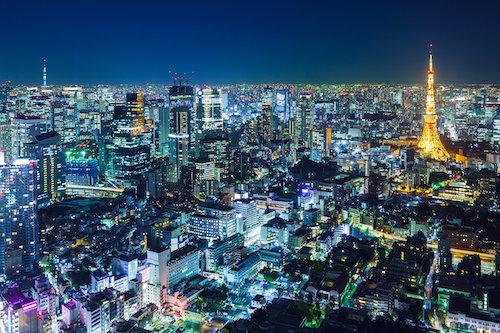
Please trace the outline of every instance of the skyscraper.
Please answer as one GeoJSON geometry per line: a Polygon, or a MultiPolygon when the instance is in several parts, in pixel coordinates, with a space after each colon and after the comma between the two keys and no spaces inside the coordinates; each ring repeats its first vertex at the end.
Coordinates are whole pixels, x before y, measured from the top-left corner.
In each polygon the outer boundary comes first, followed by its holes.
{"type": "Polygon", "coordinates": [[[219,89],[208,88],[204,88],[198,92],[198,100],[196,114],[196,126],[197,136],[202,139],[203,135],[203,132],[210,130],[223,130],[223,121],[221,111],[221,95],[219,89]]]}
{"type": "Polygon", "coordinates": [[[196,198],[202,199],[215,194],[216,189],[220,177],[214,161],[212,161],[207,158],[200,158],[194,161],[195,170],[194,189],[194,194],[196,198]]]}
{"type": "Polygon", "coordinates": [[[170,149],[170,140],[169,136],[170,130],[170,111],[168,107],[164,106],[159,107],[159,123],[158,127],[159,145],[159,156],[164,157],[168,156],[170,149]]]}
{"type": "Polygon", "coordinates": [[[132,134],[135,135],[144,132],[145,128],[144,127],[145,123],[144,112],[144,95],[141,91],[136,93],[128,93],[126,97],[126,108],[127,116],[132,126],[130,129],[132,134]]]}
{"type": "Polygon", "coordinates": [[[7,274],[13,273],[22,269],[31,269],[34,261],[38,259],[39,244],[38,223],[36,195],[36,162],[26,159],[16,159],[12,165],[0,165],[0,271],[7,274]]]}
{"type": "Polygon", "coordinates": [[[181,177],[181,170],[183,166],[187,166],[188,162],[191,127],[191,118],[193,110],[193,86],[184,85],[180,82],[169,89],[170,124],[170,130],[169,137],[171,138],[172,142],[171,162],[173,162],[173,169],[170,179],[175,182],[179,181],[181,177]]]}
{"type": "Polygon", "coordinates": [[[210,131],[205,134],[203,139],[198,142],[201,150],[199,156],[208,158],[211,161],[215,162],[216,167],[220,169],[221,174],[225,174],[228,172],[229,160],[229,149],[228,149],[230,141],[226,134],[221,131],[210,131]]]}
{"type": "Polygon", "coordinates": [[[275,96],[276,100],[275,107],[275,113],[278,118],[284,123],[288,122],[289,118],[290,118],[291,114],[292,99],[290,91],[285,88],[283,89],[277,89],[275,96]]]}
{"type": "Polygon", "coordinates": [[[12,160],[22,157],[27,157],[27,144],[33,142],[36,135],[47,132],[49,129],[49,124],[47,120],[40,117],[18,114],[11,120],[11,129],[12,137],[11,156],[12,160]]]}
{"type": "Polygon", "coordinates": [[[44,207],[55,201],[60,194],[64,187],[63,171],[64,157],[62,150],[62,143],[61,136],[54,130],[49,132],[40,134],[35,137],[33,142],[27,145],[28,156],[37,162],[37,202],[39,207],[44,207]]]}
{"type": "Polygon", "coordinates": [[[63,133],[65,129],[65,125],[70,122],[70,119],[65,119],[66,114],[65,113],[65,109],[66,105],[62,101],[56,100],[51,103],[50,110],[50,119],[51,129],[60,133],[63,133]]]}
{"type": "Polygon", "coordinates": [[[93,138],[96,133],[100,130],[101,122],[101,115],[98,101],[92,99],[90,92],[84,92],[81,97],[76,99],[75,108],[75,112],[77,117],[75,126],[77,134],[79,139],[93,138]]]}
{"type": "Polygon", "coordinates": [[[332,137],[332,128],[328,126],[324,127],[313,127],[310,131],[309,146],[311,151],[310,156],[311,160],[319,161],[323,158],[331,155],[332,137]]]}
{"type": "Polygon", "coordinates": [[[0,110],[0,133],[3,133],[0,136],[0,152],[4,153],[3,157],[6,163],[10,163],[11,161],[12,146],[11,139],[12,134],[11,131],[11,120],[9,114],[7,110],[0,110]]]}
{"type": "Polygon", "coordinates": [[[432,58],[432,51],[429,54],[429,64],[428,73],[427,88],[426,111],[424,115],[424,124],[421,138],[418,143],[418,147],[424,155],[436,160],[444,160],[449,159],[450,155],[440,140],[439,133],[437,127],[437,117],[435,103],[434,78],[434,72],[432,58]]]}
{"type": "Polygon", "coordinates": [[[500,113],[499,111],[493,120],[493,128],[492,143],[497,147],[499,147],[500,145],[500,113]]]}
{"type": "Polygon", "coordinates": [[[312,94],[300,94],[298,102],[298,109],[297,121],[296,121],[298,141],[302,143],[308,143],[309,132],[312,128],[313,124],[313,103],[312,94]]]}
{"type": "Polygon", "coordinates": [[[452,258],[451,247],[449,239],[447,238],[445,234],[441,234],[439,239],[438,242],[438,248],[439,258],[438,262],[439,264],[439,268],[443,273],[447,273],[453,270],[452,262],[452,258]]]}
{"type": "Polygon", "coordinates": [[[261,134],[260,137],[261,137],[268,141],[273,139],[274,124],[274,120],[272,100],[272,87],[267,87],[264,91],[262,95],[262,109],[261,116],[262,122],[261,127],[259,130],[261,134]]]}
{"type": "Polygon", "coordinates": [[[146,172],[150,170],[151,162],[151,133],[147,132],[145,127],[144,112],[144,97],[142,92],[127,94],[125,104],[116,105],[113,114],[113,147],[112,158],[113,164],[112,169],[113,178],[117,181],[127,184],[131,184],[146,172]]]}

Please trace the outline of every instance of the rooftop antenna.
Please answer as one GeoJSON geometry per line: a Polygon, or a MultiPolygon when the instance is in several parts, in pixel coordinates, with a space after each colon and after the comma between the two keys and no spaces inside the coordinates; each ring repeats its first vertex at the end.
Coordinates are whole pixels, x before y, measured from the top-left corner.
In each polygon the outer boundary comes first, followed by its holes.
{"type": "Polygon", "coordinates": [[[182,83],[181,79],[178,73],[177,72],[169,71],[169,73],[173,82],[173,85],[181,85],[182,83]]]}
{"type": "Polygon", "coordinates": [[[169,73],[172,79],[174,85],[177,85],[182,86],[183,82],[184,84],[188,84],[190,79],[191,79],[194,72],[192,72],[189,74],[185,73],[187,72],[181,73],[180,73],[169,71],[169,73]]]}

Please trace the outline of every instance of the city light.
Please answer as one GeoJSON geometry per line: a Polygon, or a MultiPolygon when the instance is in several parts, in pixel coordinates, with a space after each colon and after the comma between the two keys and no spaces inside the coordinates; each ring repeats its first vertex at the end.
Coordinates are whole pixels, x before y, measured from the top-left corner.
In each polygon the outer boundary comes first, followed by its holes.
{"type": "Polygon", "coordinates": [[[499,9],[492,3],[423,4],[419,2],[350,1],[242,3],[134,2],[124,0],[118,6],[85,2],[1,4],[0,26],[5,33],[0,64],[0,333],[92,332],[378,332],[500,332],[500,87],[495,82],[500,76],[499,9]],[[432,50],[423,43],[431,37],[436,39],[432,50]]]}

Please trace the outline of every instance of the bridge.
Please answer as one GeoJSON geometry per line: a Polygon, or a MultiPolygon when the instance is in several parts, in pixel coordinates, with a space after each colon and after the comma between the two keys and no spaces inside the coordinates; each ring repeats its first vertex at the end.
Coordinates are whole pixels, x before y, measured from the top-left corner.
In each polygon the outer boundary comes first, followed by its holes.
{"type": "Polygon", "coordinates": [[[120,188],[104,186],[90,186],[82,185],[66,184],[66,190],[68,195],[76,195],[88,198],[93,198],[97,197],[106,198],[113,198],[118,196],[126,190],[124,188],[120,188]]]}

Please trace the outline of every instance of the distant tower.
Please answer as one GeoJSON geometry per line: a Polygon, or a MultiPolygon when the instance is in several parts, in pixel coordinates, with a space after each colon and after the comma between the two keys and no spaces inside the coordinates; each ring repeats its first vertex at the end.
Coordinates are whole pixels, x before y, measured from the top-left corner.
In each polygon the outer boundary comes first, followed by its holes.
{"type": "Polygon", "coordinates": [[[273,111],[273,91],[271,87],[266,87],[262,94],[262,108],[261,113],[262,121],[261,128],[259,129],[261,133],[261,137],[267,141],[272,140],[273,136],[274,122],[273,123],[274,118],[273,111]]]}
{"type": "Polygon", "coordinates": [[[431,49],[429,53],[428,84],[427,88],[426,111],[424,117],[424,124],[421,138],[418,143],[418,147],[424,155],[436,160],[444,160],[449,159],[450,155],[440,140],[437,125],[437,117],[435,107],[434,75],[432,57],[432,53],[431,49]]]}
{"type": "Polygon", "coordinates": [[[43,86],[46,87],[47,85],[47,76],[46,63],[46,59],[43,59],[43,86]]]}

